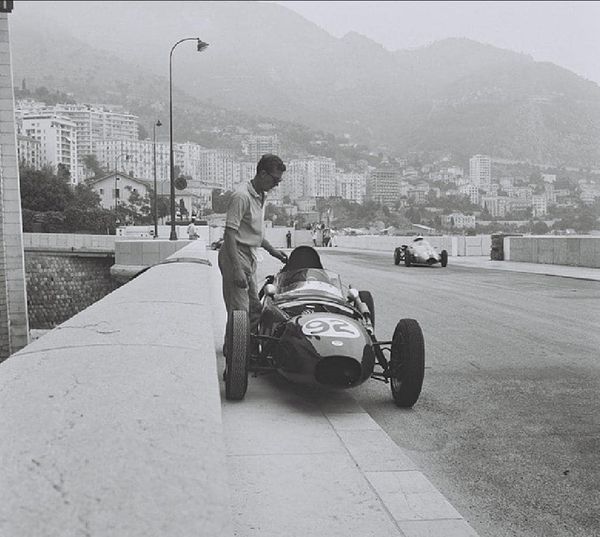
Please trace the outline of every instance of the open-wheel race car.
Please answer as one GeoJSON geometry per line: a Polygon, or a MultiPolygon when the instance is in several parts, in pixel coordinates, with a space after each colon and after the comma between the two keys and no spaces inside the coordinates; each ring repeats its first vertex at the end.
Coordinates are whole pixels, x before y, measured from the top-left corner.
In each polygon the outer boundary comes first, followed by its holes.
{"type": "Polygon", "coordinates": [[[431,266],[439,263],[442,267],[446,267],[448,263],[448,252],[443,248],[440,252],[422,237],[416,237],[410,245],[404,244],[394,250],[394,264],[399,265],[402,261],[406,266],[417,265],[426,265],[431,266]]]}
{"type": "Polygon", "coordinates": [[[225,344],[226,354],[225,392],[227,400],[240,400],[244,398],[248,384],[248,374],[274,370],[289,380],[298,383],[341,389],[356,387],[371,378],[390,384],[394,402],[401,407],[412,407],[419,397],[423,383],[425,355],[422,330],[416,320],[406,318],[398,321],[391,341],[378,341],[374,333],[375,311],[373,297],[369,291],[359,291],[351,287],[343,288],[339,275],[323,269],[318,253],[311,246],[299,246],[292,251],[287,262],[278,274],[266,278],[259,295],[262,307],[257,333],[250,333],[248,312],[235,309],[230,313],[225,344]]]}

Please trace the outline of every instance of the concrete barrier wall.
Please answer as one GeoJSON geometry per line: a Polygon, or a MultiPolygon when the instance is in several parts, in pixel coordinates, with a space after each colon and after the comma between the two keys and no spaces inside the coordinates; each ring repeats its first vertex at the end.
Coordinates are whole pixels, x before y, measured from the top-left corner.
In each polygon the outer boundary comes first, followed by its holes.
{"type": "Polygon", "coordinates": [[[600,237],[584,236],[555,237],[550,236],[526,236],[522,237],[505,237],[504,242],[505,259],[512,261],[565,265],[595,268],[600,268],[600,237]]]}
{"type": "Polygon", "coordinates": [[[204,245],[196,240],[169,258],[186,260],[155,266],[7,359],[0,367],[0,423],[2,474],[0,485],[0,535],[15,537],[27,536],[124,535],[130,537],[231,535],[219,393],[213,337],[208,265],[192,262],[206,259],[204,245]]]}
{"type": "Polygon", "coordinates": [[[78,234],[56,233],[23,233],[23,245],[25,250],[32,249],[58,249],[65,250],[69,249],[80,250],[101,250],[114,251],[115,239],[115,235],[92,235],[78,234]]]}

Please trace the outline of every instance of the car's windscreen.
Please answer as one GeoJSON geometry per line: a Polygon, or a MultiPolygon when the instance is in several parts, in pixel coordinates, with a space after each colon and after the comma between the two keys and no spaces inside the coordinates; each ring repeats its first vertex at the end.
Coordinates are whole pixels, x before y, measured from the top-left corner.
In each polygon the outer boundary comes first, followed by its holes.
{"type": "Polygon", "coordinates": [[[281,272],[276,277],[275,283],[279,294],[286,293],[300,293],[315,294],[313,293],[333,295],[337,297],[343,297],[343,291],[339,275],[335,273],[322,269],[300,269],[300,270],[281,272]]]}

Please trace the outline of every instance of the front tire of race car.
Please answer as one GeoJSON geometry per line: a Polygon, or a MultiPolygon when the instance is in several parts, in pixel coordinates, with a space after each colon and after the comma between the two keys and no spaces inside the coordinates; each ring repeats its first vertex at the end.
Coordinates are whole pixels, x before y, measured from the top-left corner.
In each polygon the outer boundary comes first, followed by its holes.
{"type": "Polygon", "coordinates": [[[395,265],[399,265],[400,263],[400,253],[398,248],[396,248],[394,254],[394,261],[395,265]]]}
{"type": "Polygon", "coordinates": [[[374,300],[370,291],[359,291],[359,297],[362,302],[366,304],[369,309],[372,327],[376,326],[375,325],[375,311],[374,300]]]}
{"type": "Polygon", "coordinates": [[[440,256],[441,254],[441,258],[440,262],[442,267],[446,267],[448,263],[448,253],[446,250],[442,250],[440,256]]]}
{"type": "Polygon", "coordinates": [[[242,400],[247,390],[248,378],[248,353],[250,341],[250,333],[248,312],[240,310],[233,310],[229,319],[227,344],[225,387],[226,400],[242,400]]]}
{"type": "Polygon", "coordinates": [[[405,253],[404,261],[405,265],[405,266],[410,267],[412,263],[412,258],[411,260],[412,254],[407,250],[405,253]]]}
{"type": "Polygon", "coordinates": [[[421,391],[424,375],[425,353],[423,333],[417,321],[413,319],[401,319],[395,329],[392,341],[390,365],[390,382],[393,399],[396,405],[403,408],[412,407],[418,399],[421,391]]]}

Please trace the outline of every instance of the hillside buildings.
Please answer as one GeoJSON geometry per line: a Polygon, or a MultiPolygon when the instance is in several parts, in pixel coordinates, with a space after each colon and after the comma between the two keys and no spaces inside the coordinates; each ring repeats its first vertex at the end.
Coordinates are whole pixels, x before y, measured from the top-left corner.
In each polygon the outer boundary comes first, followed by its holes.
{"type": "Polygon", "coordinates": [[[32,161],[36,160],[43,165],[51,165],[56,173],[60,164],[69,172],[71,184],[76,185],[79,181],[79,177],[76,124],[69,120],[51,113],[42,112],[38,114],[30,113],[23,116],[20,124],[17,129],[18,134],[22,135],[21,142],[18,147],[24,152],[19,155],[20,159],[32,161]],[[40,143],[38,152],[34,143],[24,138],[35,140],[40,143]],[[39,156],[33,155],[37,152],[39,156]]]}
{"type": "Polygon", "coordinates": [[[394,206],[398,201],[400,197],[400,181],[401,177],[400,172],[397,168],[388,162],[384,162],[378,167],[370,172],[366,184],[366,198],[370,201],[374,201],[386,206],[394,206]]]}
{"type": "MultiPolygon", "coordinates": [[[[83,104],[59,104],[52,106],[33,101],[24,100],[17,102],[15,113],[18,125],[26,118],[32,116],[47,115],[69,121],[75,125],[76,135],[73,139],[76,147],[77,163],[77,171],[70,174],[78,180],[91,176],[89,171],[84,164],[84,158],[95,153],[97,144],[107,139],[130,141],[138,140],[139,136],[138,117],[125,111],[120,107],[83,104]]],[[[44,147],[43,151],[51,156],[52,150],[44,147]]],[[[50,161],[48,163],[56,166],[56,162],[50,161]]]]}
{"type": "Polygon", "coordinates": [[[242,141],[242,152],[250,160],[257,163],[261,156],[268,153],[280,155],[281,151],[281,145],[277,135],[248,135],[242,141]]]}
{"type": "MultiPolygon", "coordinates": [[[[392,208],[431,205],[442,213],[441,204],[435,204],[433,198],[463,196],[496,219],[520,213],[524,217],[543,217],[553,205],[571,206],[575,203],[593,204],[600,196],[600,188],[593,182],[579,184],[579,201],[567,188],[559,188],[555,173],[538,176],[509,175],[506,169],[497,177],[493,177],[490,156],[479,154],[470,157],[468,171],[453,163],[449,156],[434,162],[421,162],[417,154],[404,158],[383,158],[376,167],[369,164],[373,159],[350,162],[349,169],[341,170],[333,158],[308,154],[296,148],[295,156],[290,158],[277,134],[253,134],[238,126],[235,136],[239,144],[235,149],[207,148],[192,142],[174,143],[174,163],[177,174],[185,176],[190,205],[202,208],[210,206],[213,190],[230,191],[254,177],[258,160],[265,153],[280,154],[288,166],[284,182],[270,193],[269,202],[287,208],[294,206],[299,212],[314,211],[319,199],[337,198],[360,203],[371,201],[392,208]]],[[[73,185],[90,178],[94,173],[88,157],[93,156],[106,174],[125,175],[152,187],[155,172],[159,191],[169,191],[169,143],[139,139],[139,118],[118,107],[96,104],[62,104],[49,106],[31,101],[18,101],[15,113],[18,129],[17,140],[19,161],[35,168],[50,164],[56,172],[61,165],[68,171],[73,185]]],[[[471,216],[444,215],[443,222],[452,222],[455,228],[471,226],[471,216]]],[[[109,207],[118,188],[103,187],[103,206],[109,207]]],[[[273,132],[274,126],[264,125],[262,131],[273,132]]]]}
{"type": "Polygon", "coordinates": [[[489,156],[477,154],[473,156],[469,161],[469,175],[471,184],[486,189],[491,185],[491,160],[489,156]]]}

